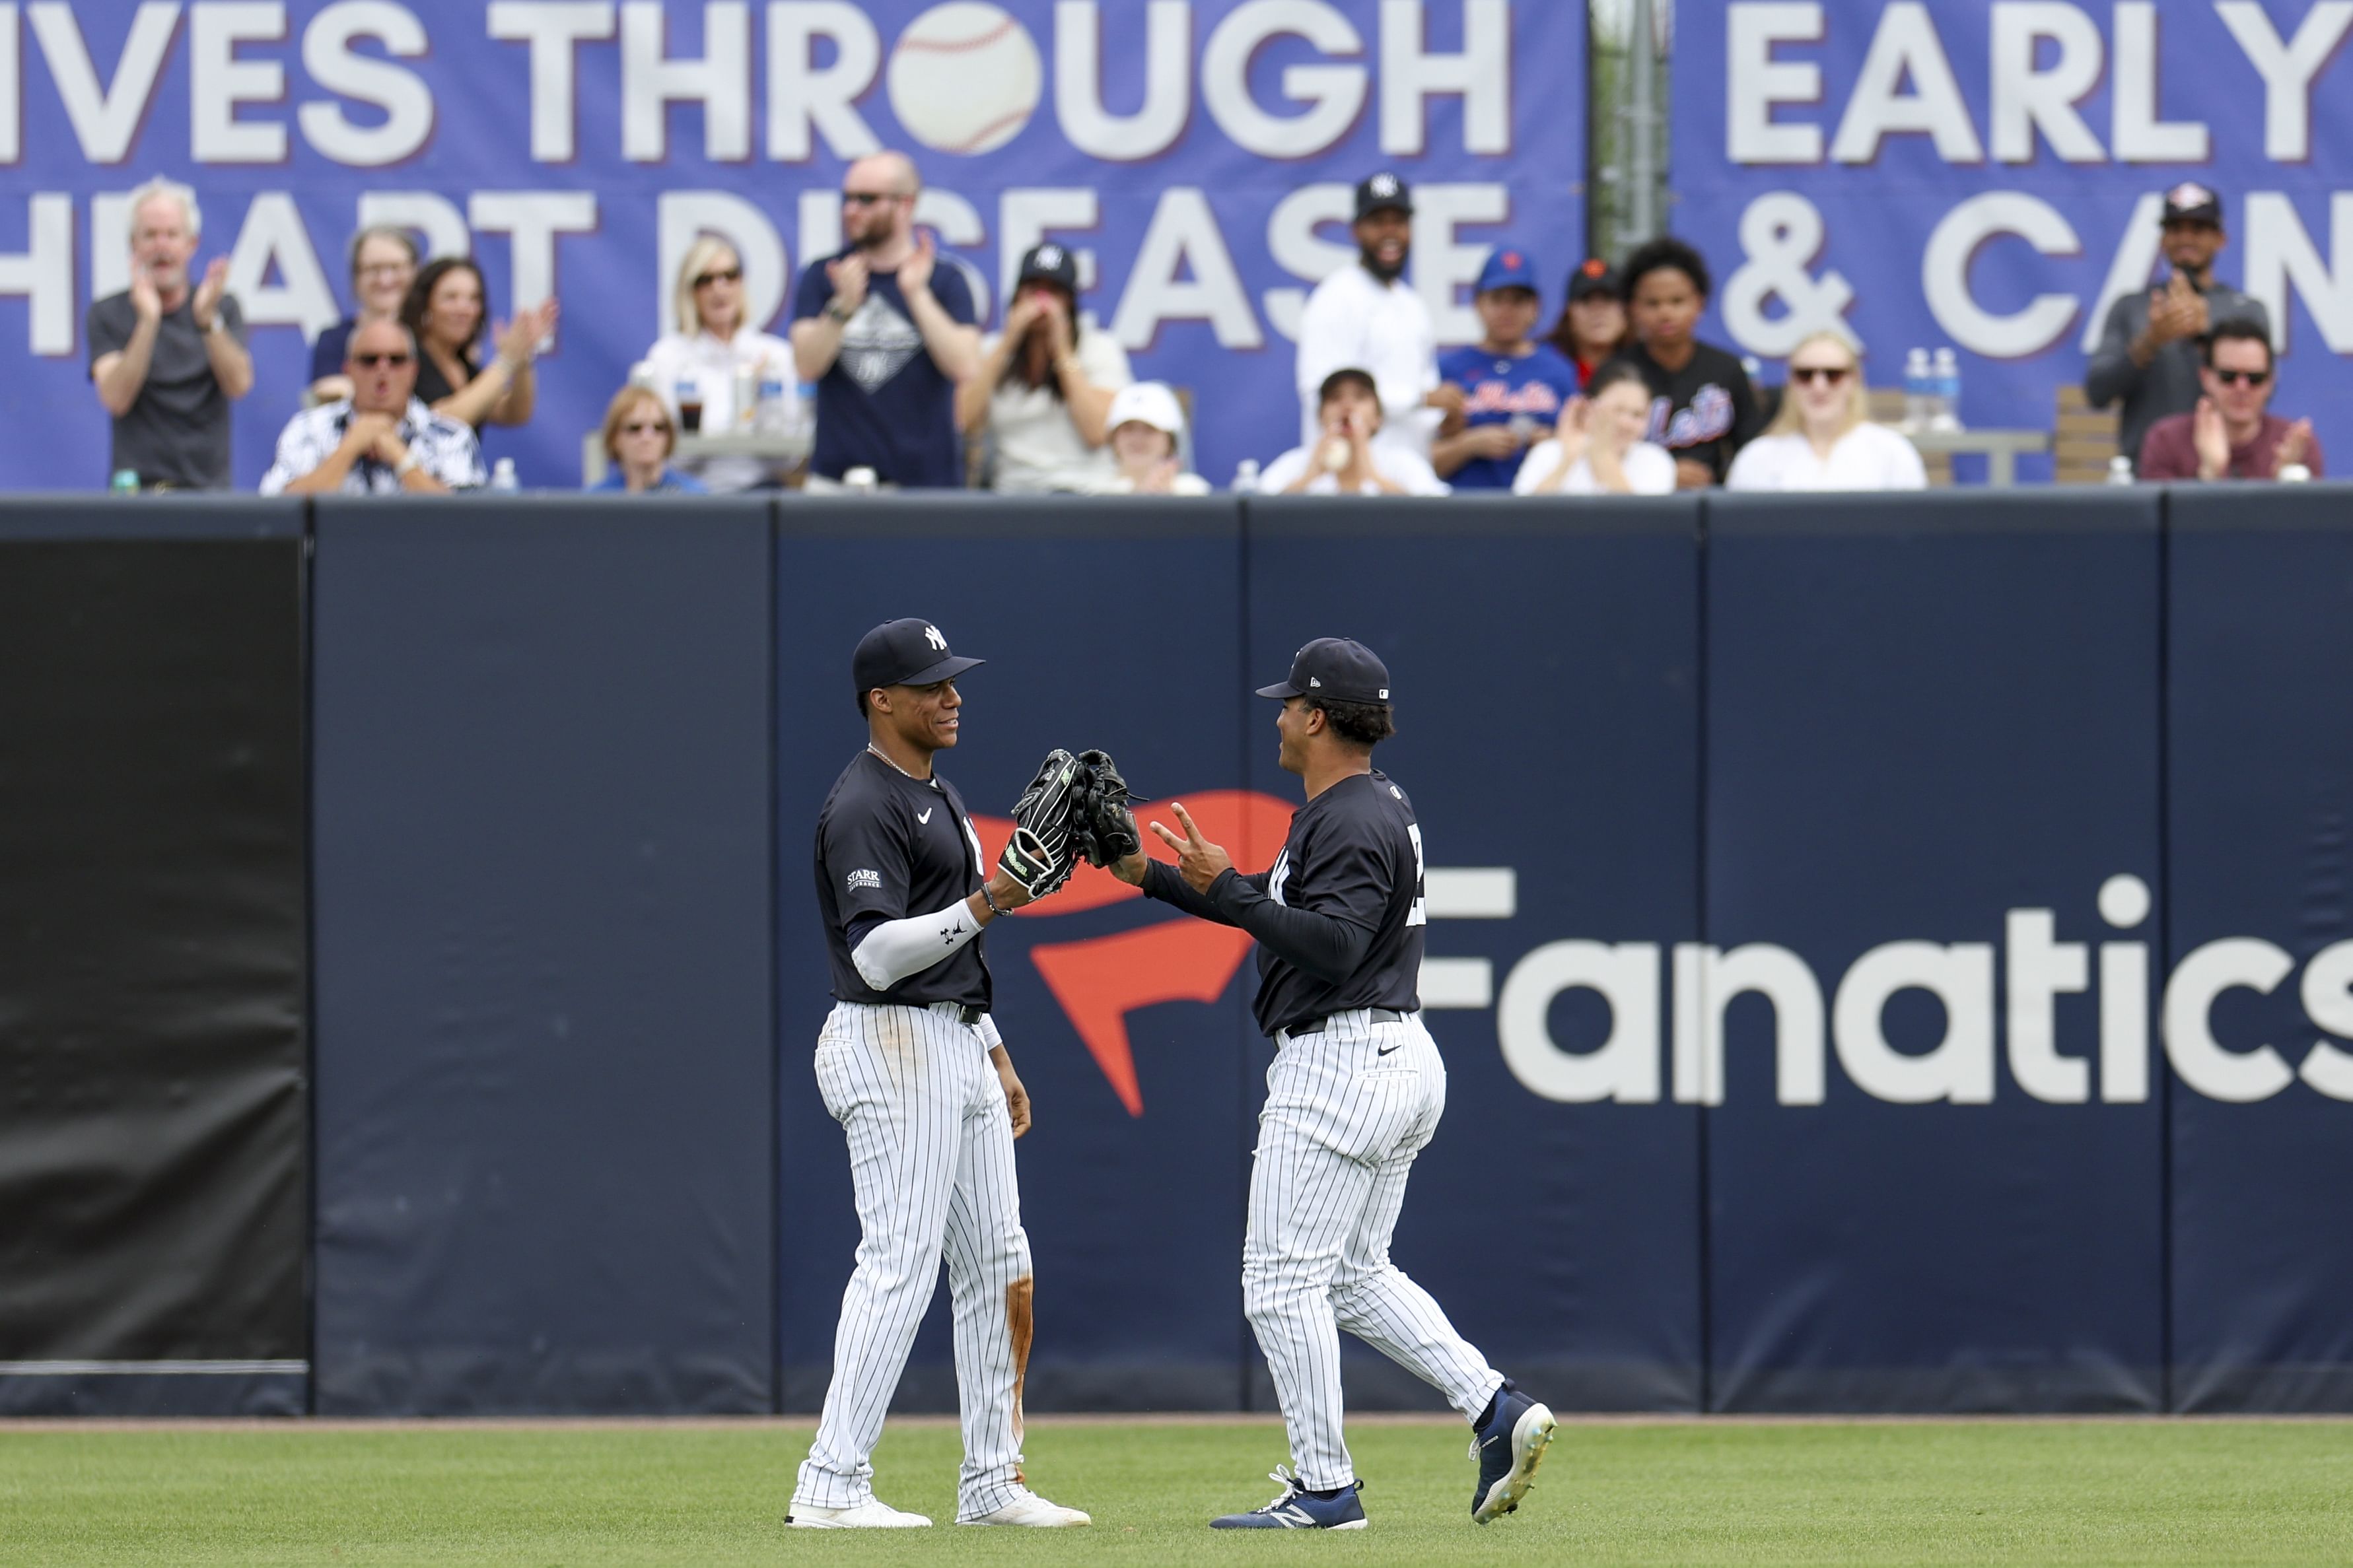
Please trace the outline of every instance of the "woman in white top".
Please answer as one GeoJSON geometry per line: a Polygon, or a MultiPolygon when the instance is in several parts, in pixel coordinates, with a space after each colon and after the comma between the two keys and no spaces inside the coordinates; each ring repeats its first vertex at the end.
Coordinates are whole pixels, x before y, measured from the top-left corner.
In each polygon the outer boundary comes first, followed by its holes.
{"type": "Polygon", "coordinates": [[[1098,489],[1104,494],[1158,494],[1201,496],[1211,492],[1202,477],[1183,470],[1178,446],[1186,425],[1182,409],[1173,391],[1163,382],[1141,382],[1122,388],[1112,399],[1105,420],[1109,427],[1109,447],[1117,472],[1098,489]]]}
{"type": "MultiPolygon", "coordinates": [[[[684,430],[679,408],[681,390],[691,388],[701,398],[699,434],[747,433],[750,426],[736,404],[739,381],[748,378],[755,394],[763,379],[782,384],[786,403],[780,414],[788,426],[795,419],[792,348],[784,340],[752,328],[744,320],[744,270],[736,251],[724,240],[706,234],[697,238],[683,257],[674,284],[673,300],[678,330],[659,339],[645,355],[651,385],[684,430]]],[[[781,480],[791,466],[738,455],[679,460],[678,468],[695,476],[712,492],[738,491],[781,480]]]]}
{"type": "Polygon", "coordinates": [[[958,384],[955,405],[959,426],[970,437],[987,432],[994,441],[993,489],[1014,493],[1092,490],[1103,487],[1115,471],[1108,443],[1107,414],[1114,394],[1134,379],[1124,350],[1109,332],[1079,323],[1076,260],[1063,246],[1045,242],[1025,253],[1002,332],[985,341],[979,374],[958,384]]]}
{"type": "Polygon", "coordinates": [[[1260,489],[1268,493],[1335,495],[1446,495],[1451,487],[1439,478],[1425,458],[1398,445],[1375,442],[1383,423],[1378,388],[1369,372],[1346,367],[1329,374],[1319,385],[1318,408],[1321,435],[1314,448],[1295,447],[1272,461],[1261,476],[1260,489]]]}
{"type": "Polygon", "coordinates": [[[1926,478],[1919,453],[1903,435],[1865,419],[1866,395],[1857,344],[1840,331],[1826,330],[1809,334],[1792,352],[1788,362],[1788,379],[1778,414],[1766,432],[1740,450],[1725,480],[1727,489],[1760,491],[1891,490],[1926,489],[1926,478]]]}
{"type": "Polygon", "coordinates": [[[1668,494],[1677,487],[1674,460],[1667,449],[1643,440],[1652,397],[1639,368],[1630,362],[1616,360],[1595,371],[1584,396],[1571,400],[1561,411],[1554,437],[1531,448],[1520,468],[1513,488],[1517,494],[1668,494]]]}

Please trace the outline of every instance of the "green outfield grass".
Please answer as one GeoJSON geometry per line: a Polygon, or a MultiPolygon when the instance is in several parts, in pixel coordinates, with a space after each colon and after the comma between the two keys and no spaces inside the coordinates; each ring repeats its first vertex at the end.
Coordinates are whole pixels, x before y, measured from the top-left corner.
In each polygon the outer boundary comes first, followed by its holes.
{"type": "MultiPolygon", "coordinates": [[[[1029,1434],[1029,1474],[1039,1491],[1094,1513],[1092,1530],[824,1533],[787,1531],[783,1510],[807,1426],[494,1427],[95,1429],[0,1423],[0,1563],[44,1564],[958,1563],[1240,1563],[1320,1558],[1380,1565],[1483,1561],[1560,1563],[2309,1563],[2353,1562],[2353,1422],[1603,1423],[1566,1428],[1521,1513],[1482,1529],[1470,1523],[1466,1437],[1459,1426],[1361,1423],[1351,1432],[1372,1527],[1323,1540],[1208,1532],[1208,1517],[1268,1500],[1263,1473],[1283,1456],[1280,1427],[1265,1424],[1039,1422],[1029,1434]]],[[[894,1505],[953,1519],[956,1432],[941,1423],[894,1423],[877,1458],[879,1491],[894,1505]]]]}

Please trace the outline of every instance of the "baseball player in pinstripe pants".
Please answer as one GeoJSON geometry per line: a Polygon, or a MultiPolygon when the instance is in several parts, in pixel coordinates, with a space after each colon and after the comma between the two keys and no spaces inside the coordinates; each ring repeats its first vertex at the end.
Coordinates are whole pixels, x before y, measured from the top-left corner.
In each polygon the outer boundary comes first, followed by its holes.
{"type": "Polygon", "coordinates": [[[1404,791],[1371,763],[1372,746],[1393,732],[1388,671],[1367,647],[1327,637],[1302,647],[1287,679],[1258,692],[1279,700],[1280,764],[1303,778],[1307,796],[1271,870],[1244,877],[1174,802],[1182,837],[1155,821],[1151,828],[1179,855],[1176,868],[1131,854],[1114,869],[1149,896],[1250,932],[1261,946],[1255,1018],[1276,1044],[1250,1191],[1243,1267],[1245,1307],[1274,1379],[1297,1474],[1275,1469],[1283,1493],[1259,1510],[1213,1520],[1213,1528],[1362,1529],[1367,1522],[1343,1431],[1338,1329],[1345,1328],[1442,1392],[1474,1429],[1472,1518],[1482,1525],[1516,1509],[1556,1429],[1551,1411],[1518,1389],[1458,1334],[1437,1302],[1388,1258],[1413,1158],[1431,1140],[1444,1108],[1445,1064],[1418,1013],[1425,918],[1421,832],[1404,791]]]}
{"type": "Polygon", "coordinates": [[[954,1304],[954,1340],[965,1454],[959,1479],[959,1524],[1085,1526],[1090,1517],[1029,1492],[1020,1471],[1021,1389],[1030,1339],[1031,1257],[1020,1219],[1012,1142],[1030,1126],[1029,1103],[989,1013],[990,979],[977,934],[992,919],[1060,883],[1010,851],[992,878],[960,795],[934,768],[934,754],[957,743],[961,704],[955,679],[982,661],[954,656],[935,626],[910,618],[876,626],[857,647],[853,677],[870,742],[838,780],[818,818],[815,872],[837,1003],[819,1034],[815,1069],[826,1107],[846,1130],[861,1239],[838,1323],[831,1382],[816,1440],[798,1473],[788,1520],[801,1528],[928,1527],[930,1519],[891,1508],[873,1495],[871,1457],[944,1258],[954,1304]]]}

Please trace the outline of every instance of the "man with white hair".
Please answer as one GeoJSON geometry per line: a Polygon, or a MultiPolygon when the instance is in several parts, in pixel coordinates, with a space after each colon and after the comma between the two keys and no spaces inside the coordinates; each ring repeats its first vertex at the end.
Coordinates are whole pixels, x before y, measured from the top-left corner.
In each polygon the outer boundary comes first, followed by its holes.
{"type": "Polygon", "coordinates": [[[198,244],[200,218],[194,193],[185,186],[158,178],[132,192],[129,208],[130,287],[91,304],[86,321],[92,383],[112,420],[111,472],[133,474],[138,489],[227,489],[230,483],[230,402],[247,395],[254,381],[241,312],[227,290],[227,258],[216,258],[196,282],[188,270],[198,244]]]}

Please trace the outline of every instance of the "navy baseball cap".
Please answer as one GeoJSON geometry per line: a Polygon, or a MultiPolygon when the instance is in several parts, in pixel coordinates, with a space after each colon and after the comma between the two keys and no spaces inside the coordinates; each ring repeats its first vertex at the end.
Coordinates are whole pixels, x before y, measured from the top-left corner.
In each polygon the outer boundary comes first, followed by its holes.
{"type": "Polygon", "coordinates": [[[2195,182],[2184,182],[2165,193],[2160,216],[2160,224],[2182,222],[2205,222],[2221,227],[2223,216],[2222,201],[2219,194],[2195,182]]]}
{"type": "Polygon", "coordinates": [[[1033,247],[1023,255],[1018,271],[1018,282],[1040,280],[1057,283],[1075,295],[1079,285],[1076,259],[1066,247],[1052,242],[1045,242],[1033,247]]]}
{"type": "Polygon", "coordinates": [[[890,621],[873,628],[860,639],[853,658],[853,675],[860,696],[874,689],[894,685],[924,686],[944,681],[985,662],[981,658],[952,656],[945,637],[934,626],[920,618],[911,617],[890,621]]]}
{"type": "Polygon", "coordinates": [[[1404,180],[1392,172],[1383,171],[1373,174],[1358,184],[1355,192],[1355,216],[1360,219],[1385,208],[1395,209],[1409,216],[1414,212],[1409,186],[1404,180]]]}
{"type": "Polygon", "coordinates": [[[1389,676],[1384,664],[1369,648],[1352,639],[1326,637],[1313,640],[1297,651],[1287,680],[1258,689],[1257,696],[1277,700],[1299,696],[1316,696],[1346,702],[1376,704],[1390,702],[1389,676]]]}
{"type": "Polygon", "coordinates": [[[1492,252],[1477,279],[1474,293],[1482,294],[1505,288],[1521,288],[1536,294],[1540,290],[1535,269],[1525,252],[1516,248],[1502,247],[1492,252]]]}

